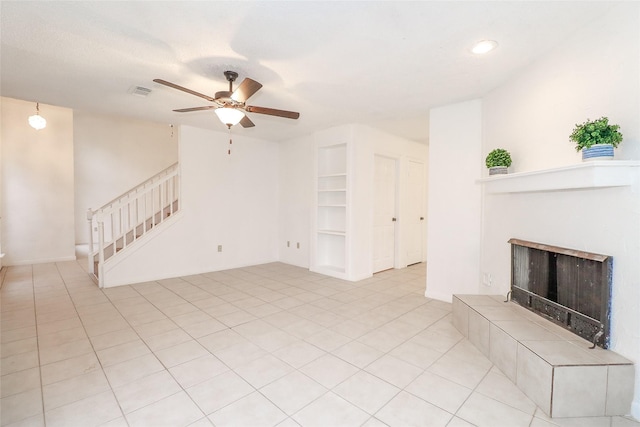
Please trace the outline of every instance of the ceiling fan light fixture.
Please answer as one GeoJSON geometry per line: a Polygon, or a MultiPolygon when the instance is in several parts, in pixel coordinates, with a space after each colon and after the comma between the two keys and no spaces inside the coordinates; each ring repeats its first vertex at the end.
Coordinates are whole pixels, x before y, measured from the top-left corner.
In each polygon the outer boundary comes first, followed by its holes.
{"type": "Polygon", "coordinates": [[[46,119],[39,115],[39,103],[36,103],[36,114],[29,117],[28,120],[30,126],[35,129],[38,130],[44,129],[46,126],[46,119]]]}
{"type": "Polygon", "coordinates": [[[206,95],[165,80],[159,79],[154,79],[155,82],[207,100],[213,104],[207,106],[177,109],[172,111],[182,113],[209,110],[214,110],[221,122],[227,126],[230,130],[232,126],[239,124],[245,128],[250,128],[256,126],[245,113],[248,112],[292,119],[298,119],[300,114],[297,112],[247,105],[246,101],[259,90],[263,86],[259,82],[246,77],[234,91],[233,84],[239,74],[232,71],[225,71],[224,74],[229,83],[229,90],[216,92],[215,97],[206,95]]]}
{"type": "Polygon", "coordinates": [[[475,54],[485,54],[495,49],[498,45],[498,43],[494,40],[483,40],[478,42],[473,46],[472,51],[475,54]]]}
{"type": "Polygon", "coordinates": [[[215,109],[216,114],[223,124],[229,126],[233,126],[238,124],[242,120],[245,115],[243,111],[235,108],[224,107],[215,109]]]}

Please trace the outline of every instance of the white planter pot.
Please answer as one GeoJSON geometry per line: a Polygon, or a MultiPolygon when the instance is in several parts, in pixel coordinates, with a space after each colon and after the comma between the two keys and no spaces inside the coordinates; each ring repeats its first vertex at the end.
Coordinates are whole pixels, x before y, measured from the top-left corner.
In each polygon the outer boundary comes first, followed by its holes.
{"type": "Polygon", "coordinates": [[[508,173],[507,169],[509,169],[505,166],[495,166],[497,167],[493,167],[489,168],[489,175],[495,175],[506,174],[508,173]]]}

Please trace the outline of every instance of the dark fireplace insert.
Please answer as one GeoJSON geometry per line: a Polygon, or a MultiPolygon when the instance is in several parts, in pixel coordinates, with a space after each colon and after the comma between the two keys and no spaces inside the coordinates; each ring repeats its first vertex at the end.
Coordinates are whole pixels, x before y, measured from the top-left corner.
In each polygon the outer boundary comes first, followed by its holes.
{"type": "Polygon", "coordinates": [[[605,349],[609,347],[610,333],[612,266],[612,257],[608,256],[515,239],[508,240],[511,245],[511,300],[560,325],[578,335],[605,349]]]}

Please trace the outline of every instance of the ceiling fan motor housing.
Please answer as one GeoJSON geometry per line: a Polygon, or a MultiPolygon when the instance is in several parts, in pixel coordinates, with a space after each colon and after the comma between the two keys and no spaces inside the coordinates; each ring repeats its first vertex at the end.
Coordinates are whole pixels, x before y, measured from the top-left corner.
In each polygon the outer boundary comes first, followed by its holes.
{"type": "Polygon", "coordinates": [[[238,73],[233,71],[224,71],[223,75],[224,74],[228,82],[234,82],[238,77],[238,73]]]}
{"type": "Polygon", "coordinates": [[[215,93],[215,100],[221,102],[225,104],[231,104],[235,102],[231,99],[232,91],[220,91],[215,93]]]}

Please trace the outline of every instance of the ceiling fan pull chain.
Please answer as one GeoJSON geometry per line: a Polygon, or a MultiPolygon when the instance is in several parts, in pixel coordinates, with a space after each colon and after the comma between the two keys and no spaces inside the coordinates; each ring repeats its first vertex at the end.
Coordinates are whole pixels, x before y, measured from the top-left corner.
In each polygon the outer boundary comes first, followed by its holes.
{"type": "Polygon", "coordinates": [[[231,126],[228,126],[229,132],[229,144],[228,155],[232,154],[231,153],[232,138],[231,135],[231,126]]]}

